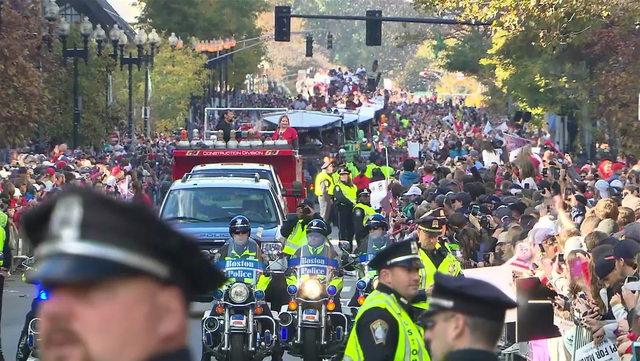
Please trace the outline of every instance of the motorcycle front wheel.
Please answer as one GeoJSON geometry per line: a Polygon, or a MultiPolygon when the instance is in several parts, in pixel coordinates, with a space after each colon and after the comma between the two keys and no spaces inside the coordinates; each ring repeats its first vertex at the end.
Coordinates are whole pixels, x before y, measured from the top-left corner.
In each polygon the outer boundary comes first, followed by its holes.
{"type": "Polygon", "coordinates": [[[302,354],[303,361],[320,361],[319,354],[317,347],[319,335],[319,330],[315,328],[303,328],[302,331],[302,343],[303,347],[302,354]]]}
{"type": "Polygon", "coordinates": [[[241,333],[232,333],[230,336],[230,342],[229,361],[245,361],[245,334],[241,333]]]}

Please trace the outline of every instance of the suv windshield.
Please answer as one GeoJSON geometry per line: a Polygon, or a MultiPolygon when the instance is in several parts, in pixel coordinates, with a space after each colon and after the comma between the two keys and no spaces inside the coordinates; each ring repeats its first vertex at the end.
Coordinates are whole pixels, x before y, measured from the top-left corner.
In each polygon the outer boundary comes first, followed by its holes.
{"type": "Polygon", "coordinates": [[[247,217],[253,225],[261,225],[267,227],[275,227],[278,223],[278,209],[270,190],[246,188],[224,188],[195,188],[170,190],[162,210],[161,218],[165,220],[173,220],[187,222],[204,222],[227,223],[234,217],[241,214],[247,217]]]}
{"type": "Polygon", "coordinates": [[[215,169],[197,170],[192,173],[191,179],[198,178],[221,177],[251,178],[253,178],[256,173],[258,173],[261,179],[269,180],[274,191],[283,188],[278,179],[274,179],[273,174],[270,170],[262,169],[250,170],[252,169],[231,169],[225,168],[223,169],[215,169]]]}

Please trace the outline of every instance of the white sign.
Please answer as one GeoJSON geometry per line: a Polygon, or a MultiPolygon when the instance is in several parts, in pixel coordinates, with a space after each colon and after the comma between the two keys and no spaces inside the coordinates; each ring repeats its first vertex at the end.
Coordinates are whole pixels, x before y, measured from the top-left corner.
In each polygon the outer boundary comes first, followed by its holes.
{"type": "Polygon", "coordinates": [[[619,361],[621,360],[618,354],[616,345],[611,343],[607,338],[604,338],[604,342],[596,347],[593,342],[592,342],[584,346],[577,350],[574,359],[576,361],[619,361]]]}
{"type": "Polygon", "coordinates": [[[385,179],[381,181],[371,182],[368,188],[372,191],[370,198],[371,207],[375,210],[379,209],[382,207],[381,203],[384,198],[387,194],[387,183],[385,179]]]}
{"type": "Polygon", "coordinates": [[[407,142],[408,148],[408,153],[410,157],[419,158],[420,148],[420,143],[418,142],[407,142]]]}

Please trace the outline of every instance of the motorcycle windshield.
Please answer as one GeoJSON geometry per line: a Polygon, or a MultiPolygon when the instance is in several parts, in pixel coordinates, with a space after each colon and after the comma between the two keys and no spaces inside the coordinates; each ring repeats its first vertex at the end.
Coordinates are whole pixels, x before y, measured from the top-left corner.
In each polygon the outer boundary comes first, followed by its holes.
{"type": "Polygon", "coordinates": [[[229,283],[243,282],[247,284],[256,285],[259,278],[264,272],[264,265],[262,261],[258,259],[259,255],[259,249],[257,243],[249,238],[246,244],[242,245],[229,240],[227,253],[225,259],[218,262],[218,266],[224,270],[229,283]]]}
{"type": "Polygon", "coordinates": [[[376,238],[369,237],[367,244],[367,249],[366,254],[361,254],[359,257],[359,263],[366,265],[370,261],[372,260],[377,253],[381,250],[385,248],[393,242],[389,237],[385,236],[380,237],[376,238]]]}
{"type": "Polygon", "coordinates": [[[297,280],[298,292],[299,297],[308,300],[317,300],[326,295],[326,290],[336,270],[339,266],[338,261],[332,257],[332,251],[331,247],[327,242],[318,247],[313,247],[306,245],[300,248],[299,257],[293,257],[290,261],[289,266],[295,269],[297,280]]]}

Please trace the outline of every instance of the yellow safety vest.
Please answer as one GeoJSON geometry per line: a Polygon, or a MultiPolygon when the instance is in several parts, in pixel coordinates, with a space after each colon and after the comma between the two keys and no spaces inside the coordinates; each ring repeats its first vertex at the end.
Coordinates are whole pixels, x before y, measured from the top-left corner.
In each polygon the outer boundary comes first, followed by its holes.
{"type": "MultiPolygon", "coordinates": [[[[437,271],[447,275],[456,276],[460,274],[462,267],[461,263],[456,259],[451,250],[447,245],[443,246],[447,249],[448,254],[442,262],[437,268],[435,266],[424,250],[420,248],[420,256],[424,265],[424,267],[419,270],[420,278],[420,289],[424,290],[434,283],[434,276],[437,271]]],[[[420,302],[413,304],[414,306],[423,309],[428,309],[428,302],[420,302]]],[[[440,243],[436,243],[436,250],[442,247],[440,243]]]]}
{"type": "MultiPolygon", "coordinates": [[[[253,260],[253,261],[257,260],[256,255],[257,257],[257,252],[253,252],[246,250],[239,256],[234,250],[233,253],[238,257],[225,257],[225,261],[228,260],[235,260],[242,259],[253,260]]],[[[270,282],[270,278],[265,276],[264,274],[260,274],[256,286],[256,290],[266,290],[266,289],[270,282]]],[[[232,278],[228,278],[226,283],[227,285],[233,283],[237,282],[241,282],[249,284],[253,284],[253,279],[247,279],[237,280],[232,278]]]]}
{"type": "Polygon", "coordinates": [[[346,166],[347,166],[347,168],[350,172],[352,177],[354,177],[360,174],[359,170],[357,168],[353,162],[348,162],[346,166]]]}
{"type": "Polygon", "coordinates": [[[354,206],[354,212],[356,208],[359,208],[363,210],[365,214],[365,216],[363,219],[363,225],[367,224],[366,223],[366,222],[371,215],[376,214],[375,210],[371,207],[361,203],[359,203],[354,206]]]}
{"type": "MultiPolygon", "coordinates": [[[[0,252],[3,252],[6,239],[6,232],[4,228],[5,227],[0,227],[0,252]]],[[[4,264],[4,259],[2,260],[0,260],[0,266],[3,266],[4,264]]]]}
{"type": "Polygon", "coordinates": [[[388,178],[392,178],[394,174],[394,172],[393,168],[385,166],[381,166],[380,169],[387,179],[388,178]]]}
{"type": "Polygon", "coordinates": [[[369,163],[366,168],[365,175],[368,178],[372,178],[372,173],[373,169],[375,169],[379,167],[372,163],[369,163]]]}
{"type": "Polygon", "coordinates": [[[331,174],[331,178],[332,178],[334,184],[337,184],[339,181],[339,176],[338,172],[335,172],[331,174]]]}
{"type": "Polygon", "coordinates": [[[8,215],[5,213],[1,211],[0,212],[0,227],[4,228],[7,226],[8,220],[8,215]]]}
{"type": "Polygon", "coordinates": [[[328,174],[323,171],[317,174],[315,181],[315,193],[317,197],[323,196],[322,190],[322,186],[321,185],[323,181],[328,180],[330,183],[327,189],[327,193],[332,196],[333,196],[334,189],[333,191],[334,183],[332,177],[328,174]]]}
{"type": "Polygon", "coordinates": [[[287,239],[284,248],[283,252],[291,257],[303,244],[304,246],[306,239],[306,226],[302,225],[303,220],[299,220],[294,228],[292,232],[287,239]]]}
{"type": "Polygon", "coordinates": [[[400,305],[395,296],[374,290],[366,299],[363,305],[361,306],[355,319],[355,323],[349,336],[345,351],[344,358],[345,361],[364,361],[364,355],[361,348],[356,331],[358,322],[361,315],[367,310],[376,307],[385,309],[395,318],[398,324],[399,331],[394,361],[417,361],[430,360],[429,356],[425,347],[423,337],[415,324],[404,309],[400,305]]]}
{"type": "Polygon", "coordinates": [[[350,186],[342,182],[338,182],[337,185],[348,200],[349,200],[353,203],[357,203],[356,202],[357,187],[354,185],[350,186]]]}
{"type": "MultiPolygon", "coordinates": [[[[307,246],[310,250],[309,254],[314,255],[330,258],[331,251],[328,246],[324,245],[314,248],[307,246]]],[[[329,281],[329,285],[334,285],[340,293],[343,288],[343,281],[342,277],[334,277],[329,281]]],[[[298,285],[298,280],[295,272],[286,278],[287,285],[298,285]]],[[[312,277],[316,277],[323,282],[326,280],[326,276],[319,276],[303,275],[302,277],[303,281],[312,277]]]]}

